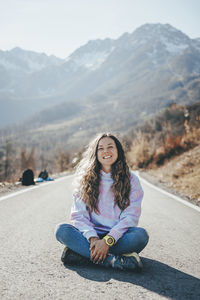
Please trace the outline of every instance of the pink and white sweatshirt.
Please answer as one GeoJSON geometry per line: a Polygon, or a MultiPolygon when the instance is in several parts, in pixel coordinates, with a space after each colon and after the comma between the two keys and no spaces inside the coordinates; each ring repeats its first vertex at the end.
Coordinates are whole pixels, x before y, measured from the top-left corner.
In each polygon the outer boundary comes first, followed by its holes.
{"type": "Polygon", "coordinates": [[[106,173],[101,170],[100,173],[101,178],[100,183],[98,204],[99,214],[94,212],[90,213],[88,208],[86,204],[79,198],[78,193],[74,194],[74,200],[71,211],[71,221],[72,225],[78,229],[82,233],[85,238],[89,240],[90,237],[98,237],[98,234],[102,234],[107,233],[112,236],[115,240],[115,242],[127,231],[129,227],[136,227],[138,223],[141,212],[141,203],[143,196],[143,191],[141,185],[137,176],[131,171],[130,174],[131,189],[129,197],[130,199],[130,205],[126,209],[122,211],[118,206],[114,204],[114,197],[111,188],[113,181],[111,177],[111,173],[106,173]]]}

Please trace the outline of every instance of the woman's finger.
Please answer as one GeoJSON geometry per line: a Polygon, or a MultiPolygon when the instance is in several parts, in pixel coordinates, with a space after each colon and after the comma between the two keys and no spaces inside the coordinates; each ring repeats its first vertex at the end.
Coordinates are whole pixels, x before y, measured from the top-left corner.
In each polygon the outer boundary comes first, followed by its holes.
{"type": "Polygon", "coordinates": [[[97,260],[99,256],[97,252],[95,250],[92,254],[91,252],[91,256],[92,260],[96,261],[97,260]]]}
{"type": "Polygon", "coordinates": [[[98,262],[102,260],[102,254],[101,253],[97,253],[94,259],[96,259],[94,260],[98,262]]]}
{"type": "Polygon", "coordinates": [[[101,255],[98,260],[98,263],[100,263],[104,261],[103,256],[101,255]]]}
{"type": "Polygon", "coordinates": [[[104,261],[107,255],[105,253],[102,259],[102,261],[104,261]]]}

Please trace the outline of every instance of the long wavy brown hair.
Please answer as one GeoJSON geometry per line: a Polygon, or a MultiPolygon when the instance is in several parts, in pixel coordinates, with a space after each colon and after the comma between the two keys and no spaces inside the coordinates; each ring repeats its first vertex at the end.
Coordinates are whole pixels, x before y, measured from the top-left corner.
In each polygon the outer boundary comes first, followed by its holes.
{"type": "Polygon", "coordinates": [[[98,199],[99,193],[100,175],[101,165],[97,159],[97,153],[98,145],[100,140],[106,137],[113,139],[116,145],[118,153],[118,157],[116,161],[112,166],[111,171],[111,176],[113,180],[112,189],[114,196],[114,201],[122,211],[130,204],[129,195],[131,187],[130,182],[130,175],[129,168],[126,162],[125,154],[121,143],[120,142],[117,137],[109,133],[104,133],[102,134],[98,134],[94,140],[89,144],[86,150],[83,155],[83,157],[77,167],[76,174],[78,175],[79,181],[78,191],[81,199],[86,204],[90,211],[90,212],[94,211],[98,214],[98,199]]]}

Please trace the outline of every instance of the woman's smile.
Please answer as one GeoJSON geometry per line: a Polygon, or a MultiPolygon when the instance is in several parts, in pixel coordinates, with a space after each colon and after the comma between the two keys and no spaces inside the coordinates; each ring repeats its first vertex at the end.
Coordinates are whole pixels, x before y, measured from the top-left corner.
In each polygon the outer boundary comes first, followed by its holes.
{"type": "Polygon", "coordinates": [[[113,156],[104,156],[103,159],[108,159],[112,157],[113,156]]]}

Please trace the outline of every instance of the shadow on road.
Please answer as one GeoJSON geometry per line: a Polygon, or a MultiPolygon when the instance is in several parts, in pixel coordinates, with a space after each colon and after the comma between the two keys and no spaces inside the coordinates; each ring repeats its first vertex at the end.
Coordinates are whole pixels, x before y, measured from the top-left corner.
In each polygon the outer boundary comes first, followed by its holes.
{"type": "Polygon", "coordinates": [[[77,267],[67,266],[65,267],[77,272],[81,276],[90,280],[94,281],[103,282],[107,282],[111,279],[117,280],[121,282],[126,282],[131,283],[142,287],[158,294],[174,300],[195,300],[200,299],[200,279],[180,271],[165,264],[158,261],[153,260],[146,258],[142,258],[144,265],[144,269],[142,273],[138,273],[118,271],[112,269],[107,269],[100,267],[96,265],[92,265],[88,267],[77,267]]]}

